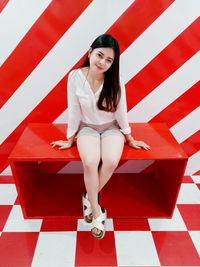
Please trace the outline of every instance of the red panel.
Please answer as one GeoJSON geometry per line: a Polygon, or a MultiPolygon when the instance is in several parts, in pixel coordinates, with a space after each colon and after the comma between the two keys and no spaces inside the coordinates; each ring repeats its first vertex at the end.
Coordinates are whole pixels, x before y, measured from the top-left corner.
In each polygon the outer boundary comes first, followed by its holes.
{"type": "Polygon", "coordinates": [[[38,164],[37,162],[14,162],[12,165],[12,169],[14,173],[15,181],[18,194],[24,217],[27,218],[40,218],[60,216],[73,216],[78,217],[82,216],[81,197],[84,190],[83,177],[81,174],[59,174],[39,173],[38,164]]]}
{"type": "Polygon", "coordinates": [[[107,207],[108,211],[108,217],[121,218],[128,218],[132,217],[141,218],[171,218],[173,213],[181,183],[184,170],[187,162],[183,160],[157,160],[154,172],[147,174],[142,173],[138,174],[114,174],[106,186],[100,193],[100,198],[101,206],[107,207]]]}
{"type": "MultiPolygon", "coordinates": [[[[61,161],[66,162],[70,160],[80,160],[77,148],[75,145],[71,148],[63,151],[55,148],[53,150],[50,144],[53,140],[65,139],[66,125],[64,124],[36,124],[30,124],[25,130],[11,154],[9,158],[24,161],[30,160],[57,161],[61,161]]],[[[135,123],[130,125],[136,139],[144,140],[151,146],[151,150],[136,150],[126,145],[125,146],[121,159],[121,160],[138,159],[163,159],[184,158],[188,158],[180,146],[176,141],[165,124],[161,123],[153,123],[149,124],[145,123],[135,123]]]]}

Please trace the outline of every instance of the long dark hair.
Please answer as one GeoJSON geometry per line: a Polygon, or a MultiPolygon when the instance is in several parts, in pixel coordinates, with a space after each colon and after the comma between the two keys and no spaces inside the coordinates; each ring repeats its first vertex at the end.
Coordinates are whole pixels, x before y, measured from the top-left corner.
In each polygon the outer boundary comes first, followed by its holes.
{"type": "MultiPolygon", "coordinates": [[[[97,107],[101,110],[112,112],[116,111],[121,95],[121,91],[119,79],[119,60],[120,52],[119,45],[116,39],[110,35],[108,34],[103,34],[101,35],[95,39],[91,46],[92,50],[96,48],[104,47],[105,48],[113,48],[115,56],[114,55],[114,60],[111,66],[104,74],[104,76],[105,74],[103,87],[97,103],[97,107]]],[[[87,57],[81,67],[85,67],[89,66],[89,58],[87,57]]]]}

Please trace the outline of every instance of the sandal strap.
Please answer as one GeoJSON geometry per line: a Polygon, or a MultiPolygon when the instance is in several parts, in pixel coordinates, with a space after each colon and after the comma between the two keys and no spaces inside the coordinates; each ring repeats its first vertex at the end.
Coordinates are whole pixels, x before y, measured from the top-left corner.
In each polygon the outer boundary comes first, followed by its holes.
{"type": "MultiPolygon", "coordinates": [[[[84,208],[84,216],[87,216],[91,214],[92,212],[91,205],[89,201],[85,196],[84,194],[82,197],[82,201],[83,205],[87,208],[84,208]]],[[[86,195],[87,197],[87,194],[86,195]]]]}
{"type": "Polygon", "coordinates": [[[95,228],[100,229],[98,230],[104,231],[105,229],[104,225],[103,225],[102,221],[99,221],[95,219],[93,219],[93,224],[92,229],[95,228]]]}
{"type": "Polygon", "coordinates": [[[84,206],[86,206],[88,208],[92,207],[91,206],[91,205],[88,199],[83,196],[83,199],[82,199],[84,206]]]}
{"type": "Polygon", "coordinates": [[[102,231],[105,231],[105,225],[102,223],[105,222],[106,216],[106,211],[104,212],[103,213],[101,208],[100,207],[100,212],[101,212],[99,216],[97,218],[93,218],[93,228],[97,228],[102,231]]]}
{"type": "Polygon", "coordinates": [[[87,216],[91,214],[92,212],[91,208],[87,208],[85,209],[84,210],[84,216],[87,216]]]}

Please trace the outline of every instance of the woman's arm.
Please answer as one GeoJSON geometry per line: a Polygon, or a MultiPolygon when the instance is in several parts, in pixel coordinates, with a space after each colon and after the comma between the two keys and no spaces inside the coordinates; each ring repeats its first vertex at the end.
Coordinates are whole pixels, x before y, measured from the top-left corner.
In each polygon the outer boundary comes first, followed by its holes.
{"type": "Polygon", "coordinates": [[[126,141],[128,142],[129,146],[130,146],[137,149],[144,148],[145,150],[149,150],[150,148],[150,146],[144,142],[142,141],[138,141],[133,138],[131,134],[125,134],[126,141]]]}
{"type": "Polygon", "coordinates": [[[80,120],[81,114],[80,104],[76,94],[77,81],[76,80],[76,75],[77,70],[74,70],[69,73],[67,87],[68,108],[68,125],[66,134],[67,140],[74,140],[74,137],[79,127],[80,120]]]}
{"type": "Polygon", "coordinates": [[[127,109],[126,94],[125,85],[121,82],[120,81],[121,91],[121,96],[118,104],[117,109],[115,112],[115,117],[120,127],[122,133],[129,138],[131,135],[131,129],[128,122],[127,113],[127,109]]]}
{"type": "Polygon", "coordinates": [[[63,149],[70,148],[72,145],[75,139],[75,135],[78,129],[80,121],[80,107],[79,102],[76,95],[76,80],[74,75],[76,75],[75,72],[77,70],[74,70],[69,73],[67,87],[68,107],[68,122],[66,134],[66,139],[68,140],[59,140],[51,142],[52,147],[57,147],[58,145],[59,149],[63,149]]]}
{"type": "Polygon", "coordinates": [[[127,108],[126,93],[125,86],[121,81],[121,98],[119,102],[118,107],[115,113],[115,116],[118,123],[121,129],[121,130],[124,135],[127,142],[131,147],[136,148],[138,149],[143,148],[147,150],[150,149],[150,146],[146,144],[146,143],[142,141],[138,141],[134,139],[131,133],[131,129],[128,122],[127,113],[127,108]]]}
{"type": "Polygon", "coordinates": [[[69,148],[71,147],[74,141],[75,135],[73,135],[73,136],[68,139],[69,140],[59,140],[51,142],[52,147],[54,147],[58,146],[60,150],[64,149],[69,148]]]}

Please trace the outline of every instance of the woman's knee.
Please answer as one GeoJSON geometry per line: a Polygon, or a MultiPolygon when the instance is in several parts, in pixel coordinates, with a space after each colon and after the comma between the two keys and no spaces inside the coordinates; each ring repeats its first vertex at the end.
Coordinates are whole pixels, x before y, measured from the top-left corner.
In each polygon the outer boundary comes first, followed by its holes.
{"type": "Polygon", "coordinates": [[[84,158],[86,159],[82,160],[84,170],[87,171],[97,171],[99,163],[99,160],[90,158],[84,158]]]}
{"type": "Polygon", "coordinates": [[[105,169],[112,171],[116,169],[118,165],[119,161],[118,159],[112,158],[104,158],[102,161],[102,165],[103,165],[105,169]]]}

